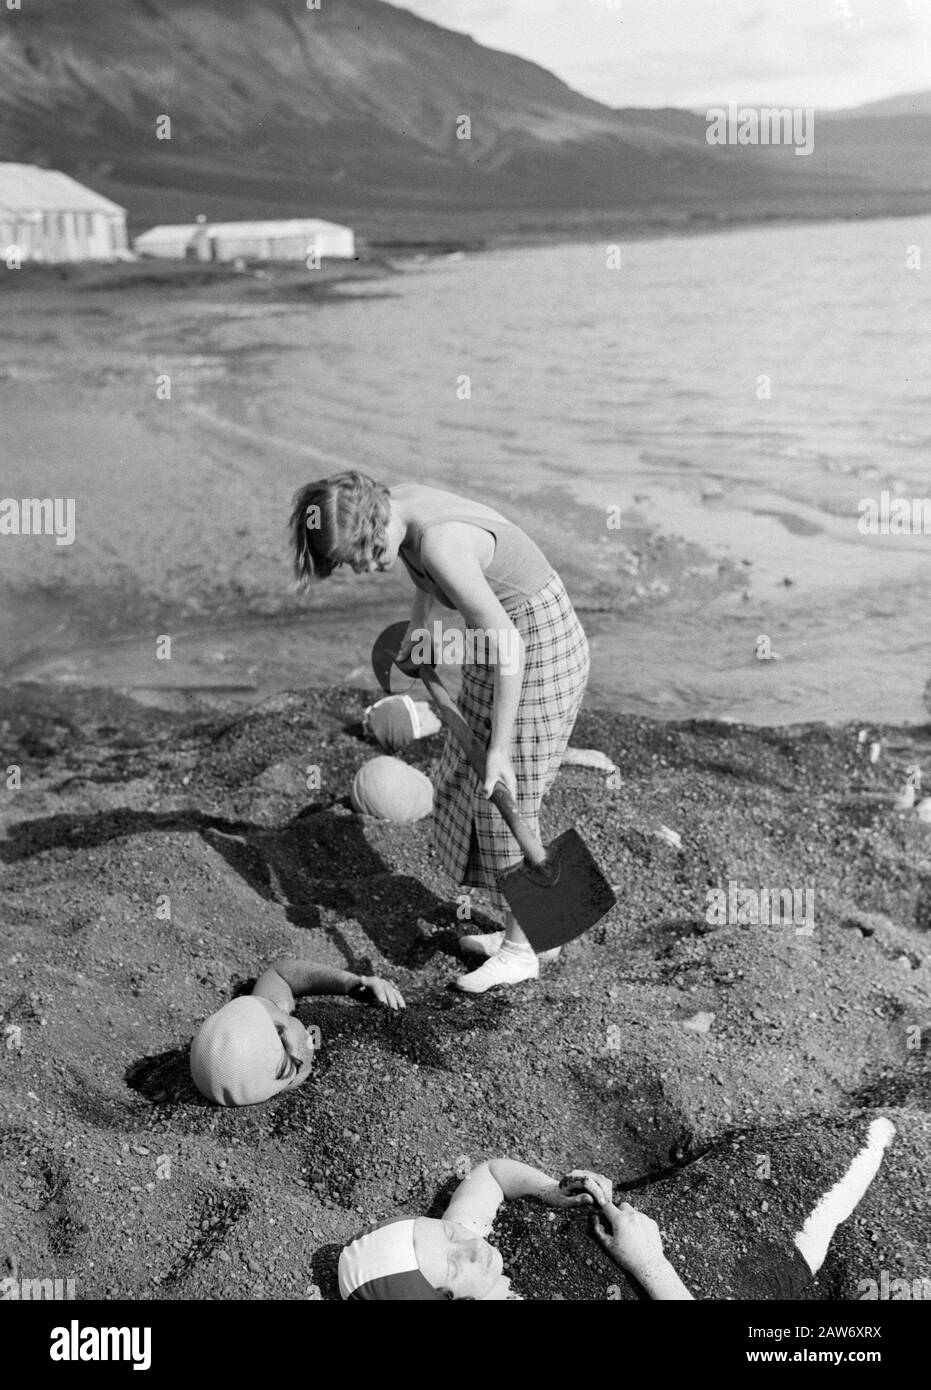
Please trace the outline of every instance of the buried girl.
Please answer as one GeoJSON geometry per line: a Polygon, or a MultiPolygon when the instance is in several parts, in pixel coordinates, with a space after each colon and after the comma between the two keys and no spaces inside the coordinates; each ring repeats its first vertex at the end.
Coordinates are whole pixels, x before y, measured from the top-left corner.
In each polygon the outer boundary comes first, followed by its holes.
{"type": "MultiPolygon", "coordinates": [[[[499,1157],[478,1164],[457,1187],[441,1218],[398,1217],[369,1228],[344,1248],[338,1264],[341,1298],[361,1301],[458,1299],[488,1301],[533,1298],[634,1299],[642,1295],[663,1301],[704,1299],[795,1300],[803,1296],[825,1263],[838,1227],[849,1220],[877,1176],[896,1129],[886,1116],[866,1117],[782,1131],[755,1130],[724,1137],[704,1156],[647,1183],[641,1201],[654,1210],[677,1247],[677,1262],[689,1269],[688,1288],[665,1255],[658,1221],[626,1203],[614,1204],[609,1178],[576,1169],[559,1181],[519,1161],[499,1157]],[[501,1253],[487,1240],[505,1202],[528,1198],[559,1211],[588,1206],[593,1212],[593,1235],[605,1253],[634,1282],[607,1285],[597,1260],[584,1258],[588,1240],[572,1221],[547,1228],[547,1238],[539,1240],[540,1221],[529,1211],[516,1208],[502,1219],[496,1235],[509,1250],[520,1292],[505,1277],[501,1253]]],[[[854,1230],[848,1237],[849,1253],[837,1261],[829,1279],[851,1297],[845,1276],[876,1248],[854,1230]]],[[[884,1296],[861,1279],[856,1292],[867,1299],[884,1296]]]]}
{"type": "Polygon", "coordinates": [[[531,1197],[554,1209],[595,1208],[595,1235],[614,1262],[635,1276],[652,1298],[667,1300],[692,1298],[664,1256],[658,1229],[654,1221],[626,1205],[614,1207],[610,1180],[598,1174],[577,1169],[558,1181],[520,1161],[499,1157],[479,1164],[459,1185],[441,1218],[398,1217],[369,1228],[343,1249],[339,1262],[339,1288],[342,1299],[357,1301],[501,1301],[521,1299],[504,1273],[501,1254],[487,1239],[499,1209],[504,1201],[531,1197]]]}
{"type": "Polygon", "coordinates": [[[456,741],[448,735],[435,779],[434,838],[439,859],[457,884],[486,889],[504,919],[504,932],[463,939],[465,947],[488,959],[455,983],[470,994],[538,977],[540,962],[497,887],[497,874],[521,861],[520,849],[489,797],[499,779],[507,787],[531,830],[538,835],[540,804],[555,777],[581,705],[591,663],[587,639],[562,582],[539,548],[519,527],[488,506],[436,488],[412,483],[389,488],[354,470],[308,484],[296,493],[291,520],[296,570],[304,583],[326,577],[345,564],[358,573],[385,572],[402,560],[416,589],[407,636],[398,653],[398,661],[408,661],[422,640],[434,603],[459,611],[469,631],[497,636],[482,652],[468,652],[458,704],[464,719],[487,750],[484,783],[478,779],[456,741]]]}
{"type": "Polygon", "coordinates": [[[395,1011],[407,1007],[401,993],[392,982],[376,977],[362,977],[340,969],[293,957],[280,957],[258,977],[250,994],[234,998],[206,1018],[197,1029],[191,1044],[189,1063],[193,1081],[205,1098],[224,1106],[259,1105],[285,1089],[300,1085],[308,1078],[320,1040],[320,1029],[313,1025],[309,1030],[295,1015],[296,998],[319,995],[346,995],[366,1004],[377,1004],[395,1011]]]}

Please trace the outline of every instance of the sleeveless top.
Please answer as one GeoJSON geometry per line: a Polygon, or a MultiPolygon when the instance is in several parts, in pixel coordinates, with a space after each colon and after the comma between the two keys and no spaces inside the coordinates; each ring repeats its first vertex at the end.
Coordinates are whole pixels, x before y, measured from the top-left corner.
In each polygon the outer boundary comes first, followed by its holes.
{"type": "MultiPolygon", "coordinates": [[[[509,522],[479,515],[454,514],[438,517],[418,527],[413,548],[419,557],[424,533],[432,526],[447,522],[463,522],[477,526],[493,535],[496,543],[493,557],[484,573],[487,582],[505,610],[516,607],[538,592],[554,574],[553,568],[537,545],[517,526],[509,522]]],[[[456,607],[424,568],[416,566],[401,547],[399,554],[415,585],[420,589],[436,596],[445,607],[456,607]]]]}

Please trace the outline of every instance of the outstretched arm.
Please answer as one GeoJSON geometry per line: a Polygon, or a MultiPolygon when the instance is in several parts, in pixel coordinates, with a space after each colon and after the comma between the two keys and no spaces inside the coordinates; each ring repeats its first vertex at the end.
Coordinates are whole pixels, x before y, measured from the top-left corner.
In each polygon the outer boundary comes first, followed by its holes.
{"type": "Polygon", "coordinates": [[[275,961],[256,981],[251,993],[270,999],[289,1013],[293,1011],[296,998],[309,995],[352,995],[364,1002],[378,1002],[394,1010],[406,1007],[403,998],[395,985],[378,977],[362,977],[344,970],[292,957],[283,957],[275,961]]]}
{"type": "Polygon", "coordinates": [[[444,1214],[444,1219],[466,1226],[485,1236],[490,1231],[499,1208],[504,1201],[530,1197],[557,1208],[589,1206],[598,1201],[610,1201],[611,1187],[609,1179],[578,1169],[558,1180],[522,1162],[506,1158],[495,1158],[478,1164],[457,1188],[444,1214]]]}

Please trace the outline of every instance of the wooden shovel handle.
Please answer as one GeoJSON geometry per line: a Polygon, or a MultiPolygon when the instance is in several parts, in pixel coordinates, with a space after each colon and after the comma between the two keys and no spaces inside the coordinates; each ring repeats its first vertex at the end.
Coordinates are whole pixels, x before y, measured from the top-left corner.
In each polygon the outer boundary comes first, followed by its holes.
{"type": "MultiPolygon", "coordinates": [[[[486,750],[472,732],[450,695],[434,667],[423,664],[414,668],[428,691],[442,721],[459,743],[480,781],[484,783],[486,759],[486,750]]],[[[533,865],[542,865],[546,860],[546,850],[520,815],[516,803],[505,785],[499,781],[495,785],[490,799],[502,816],[520,846],[526,860],[533,865]]]]}

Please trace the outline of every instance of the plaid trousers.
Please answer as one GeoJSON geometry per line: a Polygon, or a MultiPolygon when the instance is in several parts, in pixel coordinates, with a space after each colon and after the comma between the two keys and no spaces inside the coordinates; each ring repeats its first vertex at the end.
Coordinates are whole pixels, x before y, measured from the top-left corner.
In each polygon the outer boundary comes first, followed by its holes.
{"type": "MultiPolygon", "coordinates": [[[[525,665],[522,689],[510,749],[517,780],[517,805],[523,819],[539,837],[539,813],[542,799],[554,780],[580,708],[590,668],[588,640],[559,576],[554,571],[545,586],[508,612],[525,644],[525,665]]],[[[488,889],[495,907],[506,909],[506,900],[496,887],[496,873],[522,861],[520,848],[497,809],[486,799],[478,779],[454,737],[449,732],[434,777],[435,790],[433,828],[434,847],[445,869],[459,885],[488,889]]],[[[458,707],[473,733],[486,748],[491,734],[495,666],[470,663],[464,667],[458,707]]]]}

